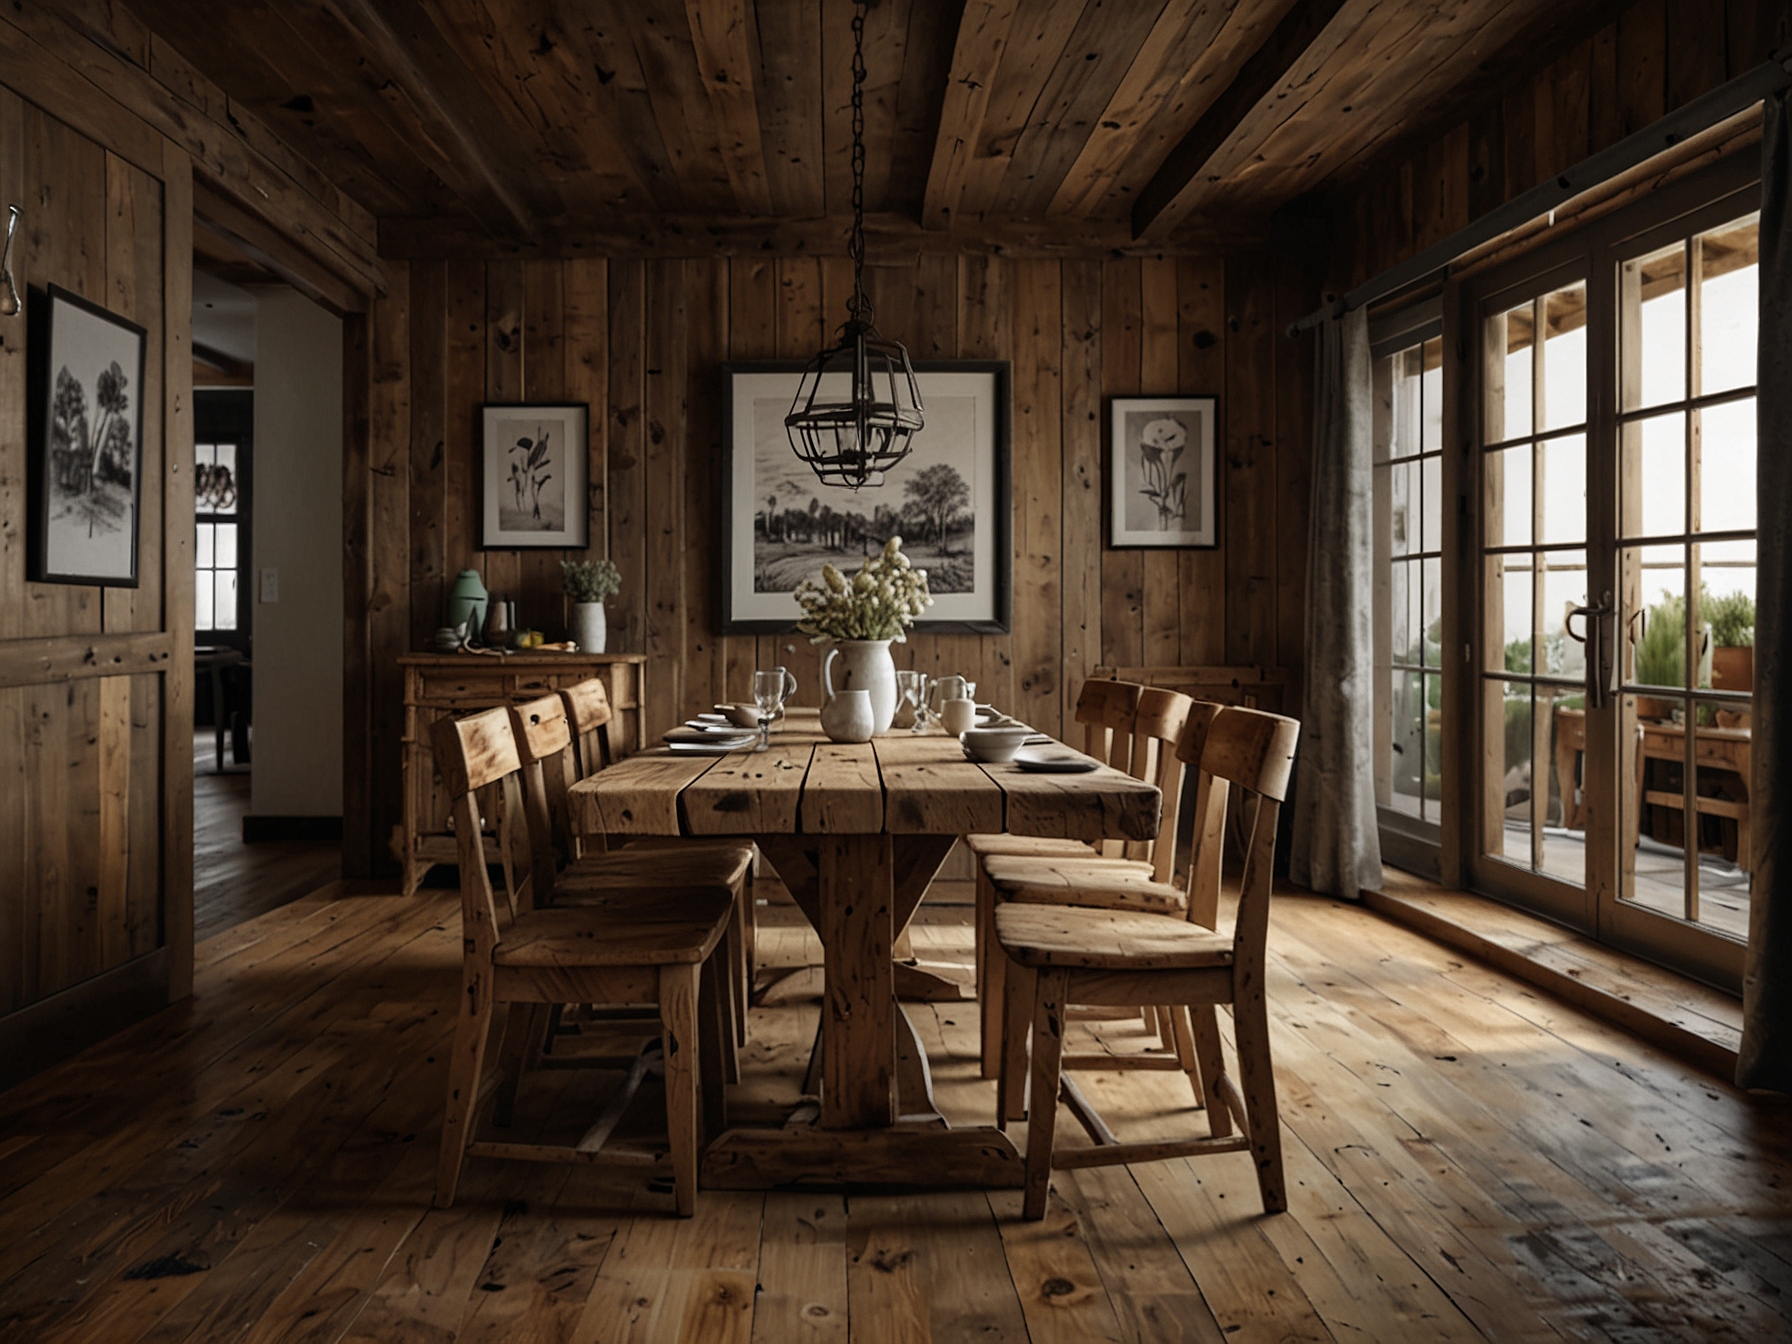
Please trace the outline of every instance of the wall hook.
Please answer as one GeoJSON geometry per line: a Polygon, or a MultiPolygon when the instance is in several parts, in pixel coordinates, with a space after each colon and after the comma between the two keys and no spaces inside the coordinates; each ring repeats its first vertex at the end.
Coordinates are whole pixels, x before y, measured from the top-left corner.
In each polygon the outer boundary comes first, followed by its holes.
{"type": "Polygon", "coordinates": [[[9,205],[4,249],[0,253],[0,316],[15,316],[21,311],[20,297],[11,270],[10,261],[14,235],[21,213],[19,206],[9,205]]]}

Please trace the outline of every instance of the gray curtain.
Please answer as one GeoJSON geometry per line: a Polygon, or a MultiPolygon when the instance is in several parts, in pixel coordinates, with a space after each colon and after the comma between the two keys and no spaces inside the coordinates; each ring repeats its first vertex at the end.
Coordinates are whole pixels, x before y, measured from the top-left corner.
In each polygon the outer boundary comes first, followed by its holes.
{"type": "Polygon", "coordinates": [[[1374,796],[1372,717],[1373,692],[1372,603],[1372,381],[1366,312],[1358,310],[1322,323],[1317,332],[1317,373],[1305,623],[1306,655],[1304,703],[1297,769],[1290,877],[1313,890],[1347,898],[1381,886],[1381,860],[1374,796]]]}
{"type": "Polygon", "coordinates": [[[1760,231],[1757,435],[1757,603],[1751,795],[1754,851],[1749,943],[1744,972],[1744,1024],[1737,1075],[1739,1086],[1792,1093],[1792,746],[1781,738],[1781,724],[1792,727],[1792,612],[1792,543],[1787,521],[1792,515],[1792,115],[1784,92],[1765,100],[1762,156],[1763,196],[1760,231]]]}

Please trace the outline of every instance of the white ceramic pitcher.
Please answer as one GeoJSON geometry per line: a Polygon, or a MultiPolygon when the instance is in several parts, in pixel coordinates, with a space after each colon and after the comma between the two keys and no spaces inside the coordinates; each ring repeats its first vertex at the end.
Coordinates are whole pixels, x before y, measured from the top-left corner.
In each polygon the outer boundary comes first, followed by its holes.
{"type": "Polygon", "coordinates": [[[840,640],[830,648],[822,664],[823,692],[822,727],[834,741],[867,741],[872,734],[885,732],[890,728],[898,698],[894,664],[889,652],[889,640],[840,640]],[[859,690],[867,692],[873,727],[864,737],[844,738],[835,736],[829,728],[829,708],[839,694],[859,690]],[[836,657],[841,662],[838,683],[833,674],[836,657]]]}

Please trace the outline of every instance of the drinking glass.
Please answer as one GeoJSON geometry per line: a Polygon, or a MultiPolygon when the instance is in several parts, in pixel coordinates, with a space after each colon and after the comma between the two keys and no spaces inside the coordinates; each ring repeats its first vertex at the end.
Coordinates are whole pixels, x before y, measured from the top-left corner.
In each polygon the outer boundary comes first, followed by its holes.
{"type": "Polygon", "coordinates": [[[927,704],[928,690],[928,679],[925,673],[914,670],[903,669],[897,671],[896,676],[900,700],[912,708],[911,732],[919,733],[925,730],[929,713],[927,704]]]}
{"type": "Polygon", "coordinates": [[[775,669],[755,671],[753,683],[754,701],[760,713],[760,728],[761,742],[758,750],[768,749],[770,725],[781,709],[789,687],[789,679],[785,669],[780,667],[775,669]]]}

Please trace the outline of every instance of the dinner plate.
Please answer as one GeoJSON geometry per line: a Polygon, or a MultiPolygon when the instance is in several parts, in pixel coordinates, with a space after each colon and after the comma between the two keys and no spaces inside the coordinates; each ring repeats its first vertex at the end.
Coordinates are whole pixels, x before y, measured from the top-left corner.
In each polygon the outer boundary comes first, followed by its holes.
{"type": "Polygon", "coordinates": [[[1065,749],[1054,750],[1035,747],[1025,747],[1014,756],[1013,763],[1022,770],[1039,773],[1085,773],[1098,769],[1098,762],[1088,756],[1065,749]]]}
{"type": "Polygon", "coordinates": [[[670,752],[679,755],[719,756],[753,747],[756,741],[756,735],[740,741],[712,738],[696,741],[673,741],[668,744],[670,752]]]}
{"type": "Polygon", "coordinates": [[[757,734],[749,731],[737,729],[718,730],[699,726],[687,726],[670,730],[663,735],[663,739],[670,744],[741,745],[757,739],[757,734]]]}
{"type": "Polygon", "coordinates": [[[694,732],[701,732],[706,734],[736,737],[757,732],[755,730],[724,722],[716,722],[701,717],[686,721],[684,727],[694,732]]]}

